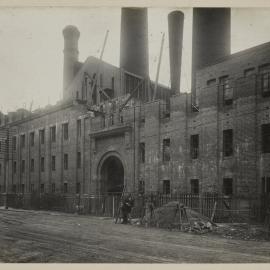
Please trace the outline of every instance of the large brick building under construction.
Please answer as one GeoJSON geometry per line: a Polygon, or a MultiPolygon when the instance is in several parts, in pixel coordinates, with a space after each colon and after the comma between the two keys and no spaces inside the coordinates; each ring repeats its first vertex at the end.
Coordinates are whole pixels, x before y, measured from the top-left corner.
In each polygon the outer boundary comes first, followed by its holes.
{"type": "Polygon", "coordinates": [[[0,185],[2,193],[59,193],[93,195],[122,191],[124,184],[128,192],[191,193],[195,194],[214,193],[240,196],[244,198],[270,192],[270,42],[230,55],[230,9],[195,8],[193,12],[193,32],[192,89],[191,93],[180,93],[180,82],[182,43],[184,16],[181,11],[174,11],[168,15],[171,77],[171,89],[165,87],[149,80],[148,65],[147,9],[139,8],[122,8],[121,25],[120,69],[91,56],[83,63],[78,62],[78,42],[80,34],[76,27],[68,26],[63,30],[64,40],[64,67],[63,100],[56,105],[31,112],[22,109],[7,115],[1,115],[0,130],[0,185]]]}

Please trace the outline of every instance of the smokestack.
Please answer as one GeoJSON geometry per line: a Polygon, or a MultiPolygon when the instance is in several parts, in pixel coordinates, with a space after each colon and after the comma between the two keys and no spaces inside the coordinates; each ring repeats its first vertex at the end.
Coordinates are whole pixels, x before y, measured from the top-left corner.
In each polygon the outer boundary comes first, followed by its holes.
{"type": "Polygon", "coordinates": [[[73,79],[75,75],[75,65],[78,61],[78,53],[79,55],[78,46],[78,41],[80,36],[80,32],[79,31],[75,26],[69,25],[70,26],[66,26],[63,30],[64,42],[64,56],[63,77],[63,95],[64,99],[67,98],[68,93],[67,95],[66,89],[73,79]]]}
{"type": "Polygon", "coordinates": [[[169,43],[170,65],[171,90],[171,94],[173,95],[180,92],[180,86],[181,68],[182,52],[183,34],[184,18],[184,14],[180,11],[174,11],[168,14],[168,21],[169,43]]]}
{"type": "Polygon", "coordinates": [[[230,51],[231,43],[230,39],[231,31],[231,17],[230,8],[193,8],[193,30],[192,53],[192,89],[194,95],[196,96],[195,87],[195,74],[197,70],[204,67],[220,58],[230,55],[230,51]]]}
{"type": "Polygon", "coordinates": [[[120,53],[120,67],[132,73],[139,75],[143,77],[148,77],[149,73],[148,52],[148,33],[147,8],[122,8],[121,15],[121,30],[120,53]]]}

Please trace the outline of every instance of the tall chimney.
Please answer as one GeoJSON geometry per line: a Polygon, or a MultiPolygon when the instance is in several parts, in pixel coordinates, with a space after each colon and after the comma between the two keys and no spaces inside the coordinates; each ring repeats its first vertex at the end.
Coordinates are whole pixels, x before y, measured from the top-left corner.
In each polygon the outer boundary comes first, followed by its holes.
{"type": "Polygon", "coordinates": [[[64,99],[68,97],[67,88],[73,79],[75,74],[75,65],[78,61],[78,53],[79,55],[78,46],[78,41],[80,36],[80,32],[79,31],[75,26],[69,25],[70,26],[66,26],[63,30],[64,42],[64,56],[63,77],[63,95],[64,99]]]}
{"type": "Polygon", "coordinates": [[[120,53],[120,67],[132,73],[139,75],[143,77],[148,77],[149,73],[148,52],[148,25],[147,8],[122,8],[121,15],[121,30],[120,53]]]}
{"type": "Polygon", "coordinates": [[[184,18],[184,14],[180,11],[174,11],[168,14],[168,20],[169,43],[170,66],[171,91],[172,95],[176,94],[180,92],[180,84],[181,70],[182,52],[183,34],[184,18]]]}
{"type": "Polygon", "coordinates": [[[204,67],[220,58],[230,55],[231,43],[230,39],[231,31],[231,15],[230,8],[193,8],[193,30],[192,53],[192,84],[193,98],[196,97],[196,88],[195,75],[197,70],[204,67]]]}

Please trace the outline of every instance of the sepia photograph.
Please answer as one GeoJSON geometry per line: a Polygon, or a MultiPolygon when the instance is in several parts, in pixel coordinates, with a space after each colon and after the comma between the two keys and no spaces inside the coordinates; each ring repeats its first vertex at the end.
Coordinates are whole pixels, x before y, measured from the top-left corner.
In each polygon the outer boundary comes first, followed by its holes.
{"type": "Polygon", "coordinates": [[[136,5],[68,6],[0,6],[0,254],[0,264],[17,263],[151,264],[187,264],[270,263],[270,7],[196,6],[169,5],[165,6],[136,5]]]}

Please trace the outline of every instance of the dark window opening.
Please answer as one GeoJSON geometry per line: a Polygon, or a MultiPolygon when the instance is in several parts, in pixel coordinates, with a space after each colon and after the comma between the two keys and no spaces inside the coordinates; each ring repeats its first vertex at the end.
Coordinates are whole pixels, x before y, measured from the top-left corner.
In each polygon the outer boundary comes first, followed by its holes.
{"type": "Polygon", "coordinates": [[[77,183],[76,184],[76,193],[79,194],[81,189],[81,186],[79,182],[77,183]]]}
{"type": "Polygon", "coordinates": [[[262,177],[262,193],[265,194],[270,194],[270,177],[262,177]]]}
{"type": "Polygon", "coordinates": [[[22,160],[21,163],[21,172],[24,173],[25,173],[25,160],[22,160]]]}
{"type": "Polygon", "coordinates": [[[223,194],[229,196],[227,195],[232,195],[233,193],[233,179],[231,178],[224,178],[223,181],[223,194]]]}
{"type": "Polygon", "coordinates": [[[12,145],[13,151],[17,151],[16,150],[17,139],[16,136],[13,136],[12,139],[12,145]]]}
{"type": "Polygon", "coordinates": [[[43,157],[41,157],[40,164],[40,171],[43,172],[44,172],[45,168],[45,158],[43,157]]]}
{"type": "Polygon", "coordinates": [[[15,160],[13,163],[13,173],[16,174],[17,170],[17,163],[15,160]]]}
{"type": "Polygon", "coordinates": [[[223,94],[223,104],[226,105],[231,105],[233,102],[233,89],[229,84],[229,80],[228,76],[223,76],[225,77],[221,77],[219,83],[220,83],[220,87],[223,94]]]}
{"type": "Polygon", "coordinates": [[[207,86],[211,86],[216,84],[216,79],[215,78],[213,79],[209,79],[207,82],[207,86]]]}
{"type": "Polygon", "coordinates": [[[2,163],[0,163],[0,177],[2,174],[2,163]]]}
{"type": "Polygon", "coordinates": [[[45,130],[43,129],[39,131],[39,136],[40,144],[44,144],[45,142],[45,130]]]}
{"type": "Polygon", "coordinates": [[[262,138],[262,153],[270,153],[270,124],[264,124],[261,126],[262,138]]]}
{"type": "Polygon", "coordinates": [[[56,156],[53,155],[51,158],[51,170],[54,171],[56,170],[56,156]]]}
{"type": "Polygon", "coordinates": [[[227,129],[229,130],[224,130],[223,133],[223,154],[225,157],[230,156],[233,154],[233,130],[231,129],[227,129]]]}
{"type": "Polygon", "coordinates": [[[40,193],[44,193],[45,189],[44,184],[41,184],[40,187],[40,193]]]}
{"type": "Polygon", "coordinates": [[[34,132],[31,132],[30,135],[30,146],[34,146],[34,132]]]}
{"type": "Polygon", "coordinates": [[[52,183],[51,186],[51,192],[54,193],[55,193],[55,189],[56,191],[55,187],[55,183],[52,183]]]}
{"type": "Polygon", "coordinates": [[[64,170],[68,170],[68,154],[64,154],[64,170]]]}
{"type": "Polygon", "coordinates": [[[25,185],[23,184],[21,184],[21,193],[25,194],[24,193],[25,191],[25,185]]]}
{"type": "Polygon", "coordinates": [[[63,138],[64,140],[68,140],[69,135],[68,132],[68,123],[64,123],[62,127],[63,127],[63,138]]]}
{"type": "Polygon", "coordinates": [[[81,168],[81,152],[77,152],[77,168],[81,168]]]}
{"type": "Polygon", "coordinates": [[[145,181],[141,181],[143,180],[139,181],[138,191],[140,194],[144,194],[145,192],[145,181]]]}
{"type": "Polygon", "coordinates": [[[192,159],[196,159],[198,158],[199,150],[199,135],[197,134],[193,135],[191,135],[190,138],[190,151],[191,157],[192,159]]]}
{"type": "Polygon", "coordinates": [[[199,180],[197,179],[191,179],[190,181],[191,189],[191,193],[194,194],[199,194],[199,180]]]}
{"type": "Polygon", "coordinates": [[[50,130],[51,142],[56,142],[56,126],[52,126],[51,128],[50,126],[50,130]]]}
{"type": "Polygon", "coordinates": [[[163,139],[163,161],[170,161],[170,139],[163,139]]]}
{"type": "Polygon", "coordinates": [[[244,72],[244,77],[246,77],[250,76],[255,73],[255,68],[247,68],[249,69],[245,69],[244,72]]]}
{"type": "Polygon", "coordinates": [[[77,137],[81,137],[81,119],[78,119],[77,122],[77,137]]]}
{"type": "Polygon", "coordinates": [[[64,183],[64,193],[67,193],[68,191],[68,184],[66,183],[64,183]]]}
{"type": "Polygon", "coordinates": [[[30,162],[30,171],[33,172],[34,172],[34,159],[32,158],[30,162]]]}
{"type": "Polygon", "coordinates": [[[20,136],[21,142],[21,148],[24,148],[25,146],[25,134],[24,134],[20,136]]]}
{"type": "Polygon", "coordinates": [[[110,124],[113,125],[114,125],[114,114],[111,114],[110,117],[110,124]]]}
{"type": "Polygon", "coordinates": [[[263,73],[261,76],[261,80],[262,92],[262,96],[265,97],[266,97],[270,96],[270,80],[269,73],[263,73]]]}
{"type": "Polygon", "coordinates": [[[145,143],[143,142],[139,144],[140,152],[140,161],[141,163],[145,163],[145,143]]]}
{"type": "Polygon", "coordinates": [[[170,194],[170,180],[163,180],[163,194],[170,194]]]}
{"type": "Polygon", "coordinates": [[[15,193],[16,193],[16,184],[13,184],[12,187],[12,192],[15,193]]]}
{"type": "Polygon", "coordinates": [[[31,184],[30,187],[30,192],[34,192],[34,184],[31,184]]]}

